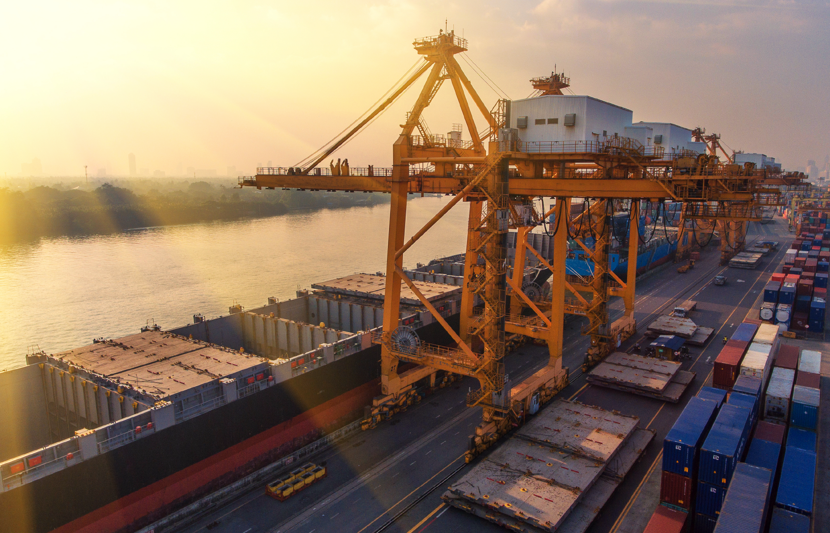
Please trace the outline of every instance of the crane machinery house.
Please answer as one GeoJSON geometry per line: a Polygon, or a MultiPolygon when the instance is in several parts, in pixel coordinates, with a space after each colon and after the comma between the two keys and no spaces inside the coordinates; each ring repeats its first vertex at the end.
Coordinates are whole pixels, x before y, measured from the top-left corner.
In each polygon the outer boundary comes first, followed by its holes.
{"type": "Polygon", "coordinates": [[[599,147],[610,139],[626,137],[626,129],[632,126],[633,111],[589,96],[565,95],[544,95],[538,97],[512,101],[510,109],[510,127],[516,129],[521,151],[536,152],[576,151],[581,152],[599,151],[599,147]]]}
{"type": "Polygon", "coordinates": [[[706,143],[702,142],[694,142],[692,139],[692,130],[671,123],[649,122],[640,121],[632,126],[632,129],[639,130],[651,130],[650,141],[646,142],[634,135],[628,135],[636,139],[645,145],[652,144],[663,147],[667,153],[677,153],[683,150],[693,151],[699,154],[707,151],[706,143]]]}

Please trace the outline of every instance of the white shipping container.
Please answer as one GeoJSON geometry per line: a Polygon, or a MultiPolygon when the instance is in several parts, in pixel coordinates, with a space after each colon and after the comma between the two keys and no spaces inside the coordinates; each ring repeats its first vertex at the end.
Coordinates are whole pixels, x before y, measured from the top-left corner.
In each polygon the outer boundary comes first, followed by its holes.
{"type": "Polygon", "coordinates": [[[821,353],[816,351],[808,350],[802,350],[799,360],[798,371],[817,374],[821,374],[821,353]]]}
{"type": "Polygon", "coordinates": [[[742,363],[740,371],[741,375],[756,377],[762,380],[762,387],[766,384],[769,369],[771,365],[771,361],[770,352],[772,347],[765,344],[751,343],[742,363]]]}
{"type": "Polygon", "coordinates": [[[753,339],[753,343],[759,343],[766,344],[771,346],[775,345],[778,338],[779,329],[777,325],[769,324],[761,324],[758,329],[753,339]]]}
{"type": "Polygon", "coordinates": [[[775,367],[773,369],[769,384],[765,396],[764,418],[774,420],[785,421],[789,420],[790,404],[795,377],[795,371],[792,369],[775,367]]]}

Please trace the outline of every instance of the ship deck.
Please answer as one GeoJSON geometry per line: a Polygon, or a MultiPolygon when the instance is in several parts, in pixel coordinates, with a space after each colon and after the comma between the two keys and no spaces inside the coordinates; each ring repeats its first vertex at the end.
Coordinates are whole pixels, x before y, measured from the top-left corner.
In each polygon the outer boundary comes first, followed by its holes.
{"type": "MultiPolygon", "coordinates": [[[[354,274],[311,285],[313,289],[323,291],[327,293],[358,297],[382,302],[384,298],[386,281],[384,275],[363,274],[354,274]]],[[[432,304],[450,296],[460,294],[462,288],[450,285],[425,281],[413,281],[416,287],[432,304]]],[[[421,305],[420,301],[408,286],[401,283],[401,302],[412,305],[421,305]]]]}

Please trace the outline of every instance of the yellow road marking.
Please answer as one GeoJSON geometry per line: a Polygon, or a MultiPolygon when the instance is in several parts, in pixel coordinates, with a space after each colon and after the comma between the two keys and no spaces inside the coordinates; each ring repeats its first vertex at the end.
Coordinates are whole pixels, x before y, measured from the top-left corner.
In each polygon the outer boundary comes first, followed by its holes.
{"type": "Polygon", "coordinates": [[[446,506],[446,503],[442,503],[437,507],[406,533],[413,533],[430,518],[437,512],[441,509],[446,506]]]}
{"type": "Polygon", "coordinates": [[[441,473],[454,464],[459,459],[463,458],[465,454],[461,454],[447,465],[423,483],[414,489],[409,493],[365,526],[356,533],[361,533],[378,520],[400,504],[406,499],[441,473]]]}
{"type": "Polygon", "coordinates": [[[587,383],[584,385],[570,397],[569,396],[568,401],[570,401],[585,389],[589,384],[587,383]]]}
{"type": "Polygon", "coordinates": [[[610,531],[610,533],[616,533],[622,523],[623,519],[625,518],[639,495],[644,484],[652,475],[657,464],[662,461],[662,450],[661,450],[629,500],[623,511],[615,522],[610,531]]]}
{"type": "Polygon", "coordinates": [[[665,402],[663,402],[658,410],[649,422],[646,427],[647,430],[653,422],[661,411],[665,405],[665,402]]]}

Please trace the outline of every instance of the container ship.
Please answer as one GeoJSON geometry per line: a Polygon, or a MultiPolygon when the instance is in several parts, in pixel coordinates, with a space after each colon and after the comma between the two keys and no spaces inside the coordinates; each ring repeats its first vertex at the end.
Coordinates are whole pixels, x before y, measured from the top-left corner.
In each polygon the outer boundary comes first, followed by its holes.
{"type": "MultiPolygon", "coordinates": [[[[117,339],[98,339],[86,346],[54,354],[29,354],[26,366],[0,374],[0,393],[7,407],[0,414],[0,516],[5,529],[22,532],[71,531],[135,531],[364,416],[365,410],[380,393],[380,347],[370,341],[382,325],[385,276],[379,274],[356,274],[319,283],[284,302],[270,297],[266,305],[249,310],[234,304],[227,315],[209,319],[197,314],[191,324],[167,330],[154,325],[142,328],[138,333],[117,339]]],[[[452,326],[457,328],[464,272],[464,254],[439,259],[407,271],[419,289],[452,326]]],[[[449,346],[451,339],[410,290],[403,286],[401,324],[416,330],[421,340],[449,346]]],[[[546,260],[552,260],[552,237],[542,233],[529,234],[529,242],[546,260]]],[[[417,384],[422,394],[451,378],[439,371],[417,384]]],[[[646,268],[655,266],[666,257],[660,246],[648,248],[646,268]]],[[[542,270],[529,257],[525,277],[530,282],[542,270]]]]}

